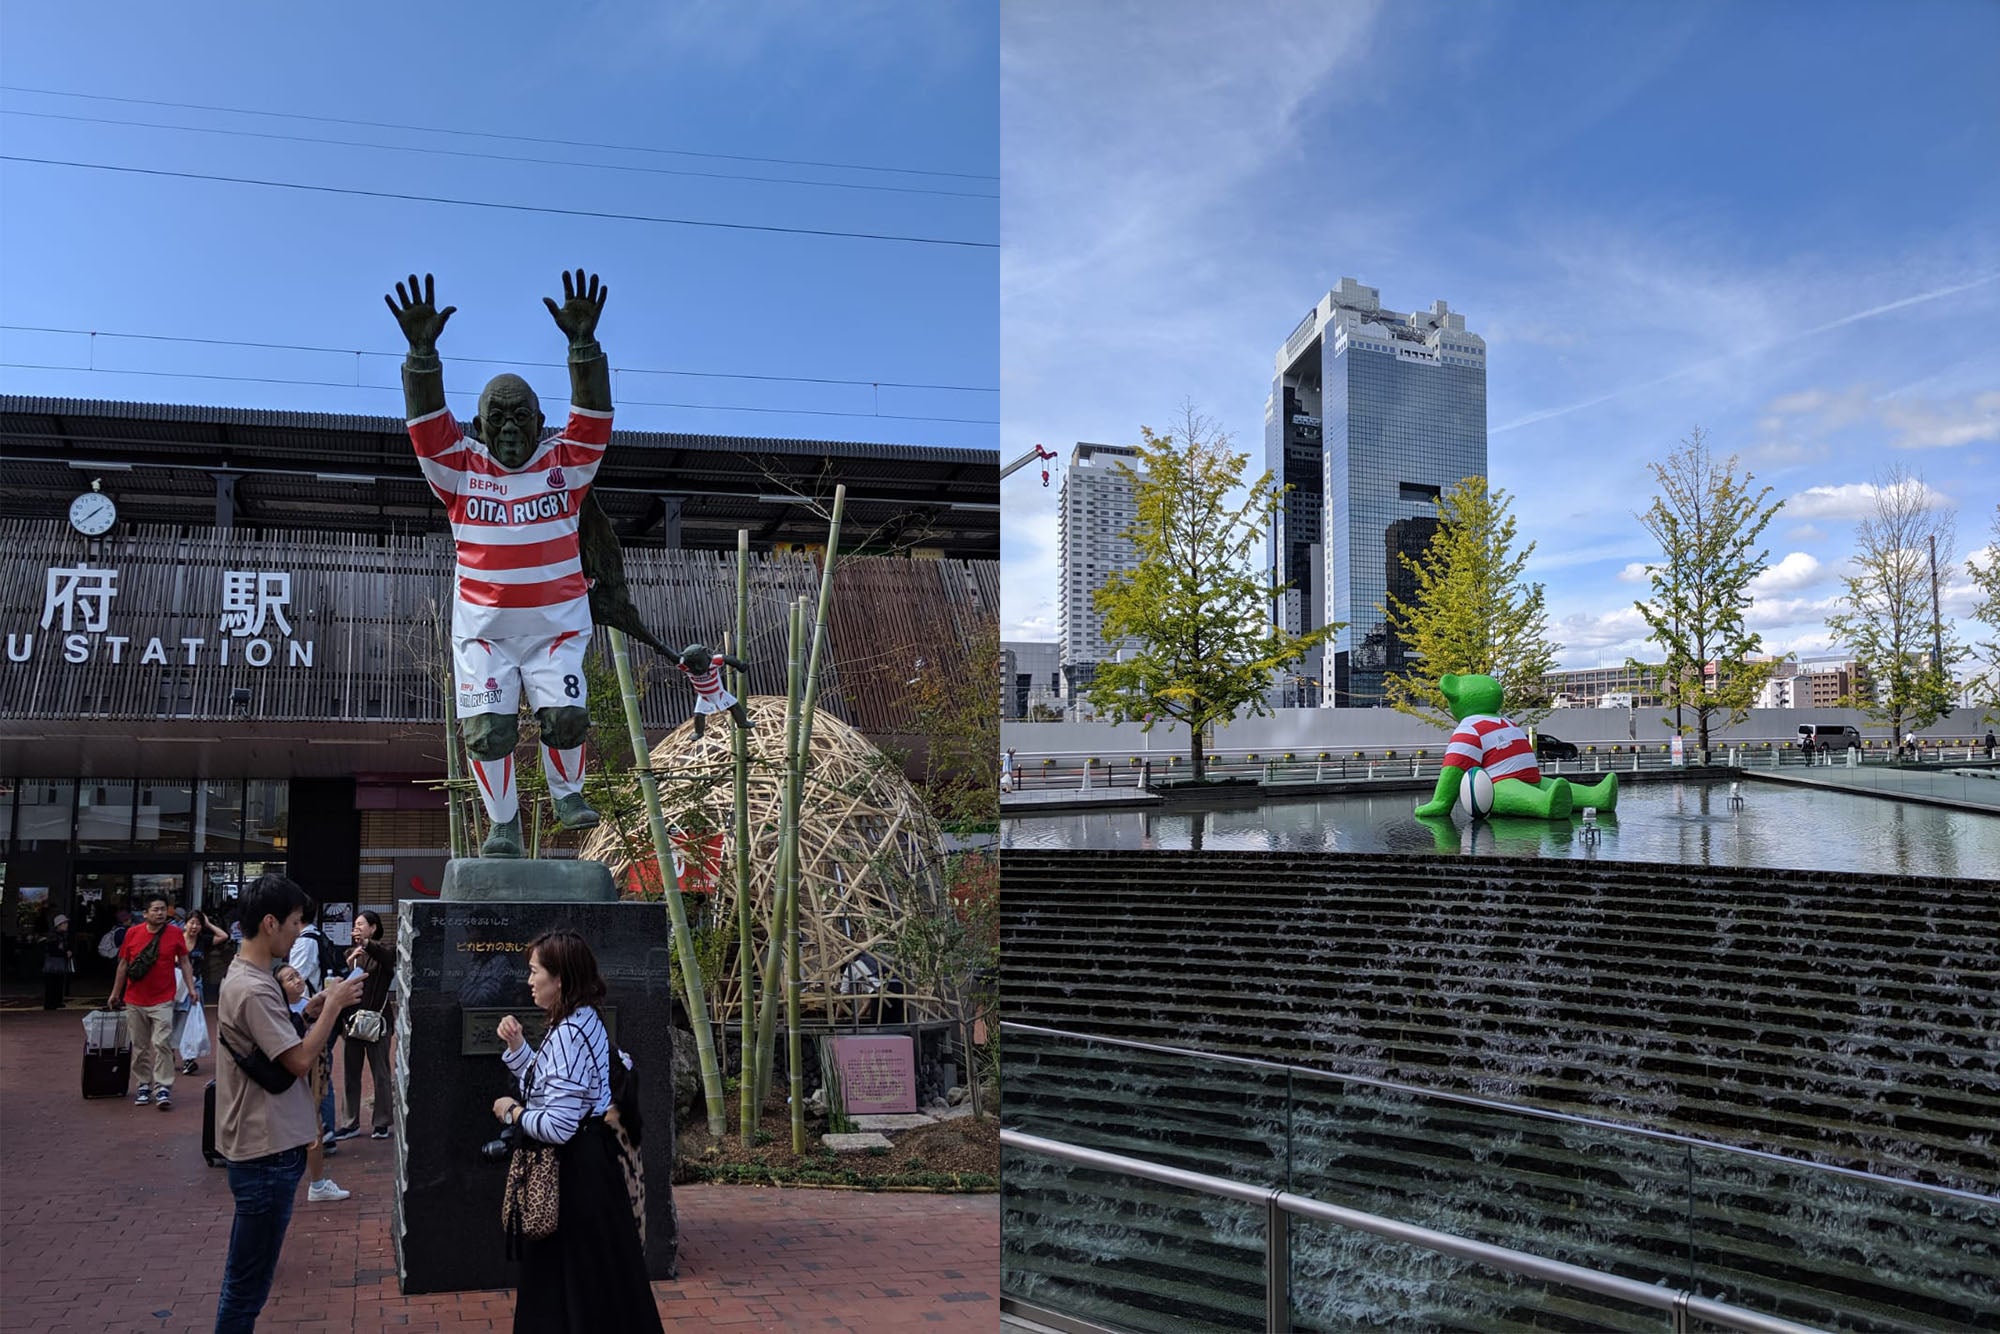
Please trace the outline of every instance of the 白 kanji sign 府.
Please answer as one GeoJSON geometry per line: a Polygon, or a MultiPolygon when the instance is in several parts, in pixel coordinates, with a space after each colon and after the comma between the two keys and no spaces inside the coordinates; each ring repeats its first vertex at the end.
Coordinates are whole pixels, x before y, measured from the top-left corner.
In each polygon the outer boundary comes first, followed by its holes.
{"type": "Polygon", "coordinates": [[[48,566],[39,621],[29,628],[6,632],[6,659],[20,664],[44,656],[67,663],[228,665],[234,657],[252,667],[269,667],[282,658],[284,666],[310,668],[314,666],[314,641],[295,638],[289,616],[292,576],[285,571],[224,570],[213,610],[216,625],[212,634],[194,635],[148,633],[140,614],[113,616],[119,589],[119,569],[92,565],[86,561],[73,566],[48,566]]]}

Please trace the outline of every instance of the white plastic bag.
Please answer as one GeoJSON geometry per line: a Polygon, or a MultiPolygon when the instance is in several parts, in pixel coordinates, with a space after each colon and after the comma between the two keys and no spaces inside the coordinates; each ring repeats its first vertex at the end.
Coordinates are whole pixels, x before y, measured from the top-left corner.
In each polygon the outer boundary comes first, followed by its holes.
{"type": "Polygon", "coordinates": [[[93,1010],[86,1015],[83,1022],[86,1030],[86,1046],[95,1050],[122,1049],[130,1046],[126,1033],[123,1013],[118,1011],[106,1010],[93,1010]]]}
{"type": "Polygon", "coordinates": [[[179,1051],[183,1061],[194,1061],[209,1054],[211,1049],[203,1007],[196,1005],[189,1008],[179,1044],[179,1051]]]}

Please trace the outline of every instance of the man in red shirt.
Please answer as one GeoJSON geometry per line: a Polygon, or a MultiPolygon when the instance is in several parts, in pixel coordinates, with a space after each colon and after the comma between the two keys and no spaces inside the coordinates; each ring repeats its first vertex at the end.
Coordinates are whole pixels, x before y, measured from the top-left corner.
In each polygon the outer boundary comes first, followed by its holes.
{"type": "Polygon", "coordinates": [[[170,905],[164,896],[154,895],[148,901],[143,922],[128,928],[118,951],[118,964],[109,999],[111,1009],[126,1007],[128,1033],[134,1049],[133,1065],[140,1082],[134,1105],[156,1103],[162,1111],[171,1110],[171,1090],[178,1064],[172,1043],[176,967],[184,978],[190,995],[198,995],[184,932],[169,920],[170,905]]]}

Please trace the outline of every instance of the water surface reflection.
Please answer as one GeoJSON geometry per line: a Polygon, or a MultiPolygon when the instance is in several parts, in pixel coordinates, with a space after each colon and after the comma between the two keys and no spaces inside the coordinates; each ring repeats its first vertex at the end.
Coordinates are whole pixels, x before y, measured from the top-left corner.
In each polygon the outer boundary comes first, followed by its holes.
{"type": "Polygon", "coordinates": [[[1566,822],[1497,817],[1474,827],[1441,819],[1419,820],[1410,811],[1423,795],[1409,792],[1294,798],[1209,810],[1114,811],[1006,818],[1001,827],[1002,848],[1185,849],[1309,852],[1427,852],[1608,859],[1714,866],[1776,867],[1964,877],[2000,877],[2000,817],[1848,793],[1745,781],[1741,809],[1730,807],[1728,782],[1633,783],[1621,791],[1616,814],[1601,815],[1594,840],[1576,817],[1566,822]]]}

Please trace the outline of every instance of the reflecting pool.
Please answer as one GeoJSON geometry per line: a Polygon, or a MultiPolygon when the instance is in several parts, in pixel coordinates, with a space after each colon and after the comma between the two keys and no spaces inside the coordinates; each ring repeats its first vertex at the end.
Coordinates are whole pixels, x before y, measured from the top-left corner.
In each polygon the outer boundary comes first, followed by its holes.
{"type": "Polygon", "coordinates": [[[1741,807],[1731,806],[1729,781],[1634,782],[1621,789],[1616,813],[1600,814],[1594,834],[1577,817],[1563,822],[1495,817],[1475,826],[1446,819],[1417,820],[1410,812],[1427,794],[1411,791],[1275,799],[1202,811],[1185,808],[1070,813],[1005,818],[1001,825],[1001,848],[1203,849],[1352,852],[1426,852],[1605,859],[1715,866],[1775,867],[2000,879],[2000,817],[1836,791],[1743,780],[1741,807]]]}

